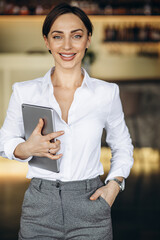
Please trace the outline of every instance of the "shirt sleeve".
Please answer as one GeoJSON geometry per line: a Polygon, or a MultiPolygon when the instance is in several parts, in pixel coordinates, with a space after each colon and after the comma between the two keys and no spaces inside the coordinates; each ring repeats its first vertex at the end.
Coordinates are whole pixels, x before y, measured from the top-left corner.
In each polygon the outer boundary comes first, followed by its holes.
{"type": "Polygon", "coordinates": [[[111,161],[110,170],[107,177],[105,181],[105,183],[110,179],[117,176],[121,176],[122,177],[127,178],[130,172],[130,170],[133,164],[133,147],[129,132],[124,119],[124,115],[120,98],[119,93],[119,89],[118,85],[114,84],[114,87],[112,101],[110,105],[110,107],[107,119],[105,126],[106,132],[106,141],[109,146],[111,149],[112,157],[110,161],[111,161]]]}
{"type": "Polygon", "coordinates": [[[0,130],[0,154],[2,157],[6,157],[6,158],[20,161],[25,162],[29,161],[32,157],[32,156],[24,160],[15,157],[13,153],[18,144],[25,142],[24,137],[24,131],[21,106],[22,103],[20,95],[18,89],[18,85],[16,82],[13,86],[13,92],[11,96],[8,108],[6,117],[3,125],[1,129],[0,130]]]}

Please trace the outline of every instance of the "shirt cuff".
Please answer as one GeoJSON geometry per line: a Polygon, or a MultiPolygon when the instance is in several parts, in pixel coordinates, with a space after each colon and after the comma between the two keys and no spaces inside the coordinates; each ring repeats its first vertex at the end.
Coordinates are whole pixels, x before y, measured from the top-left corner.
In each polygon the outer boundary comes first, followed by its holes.
{"type": "Polygon", "coordinates": [[[16,158],[13,153],[14,153],[15,148],[19,145],[18,144],[25,142],[26,141],[22,138],[16,138],[12,139],[5,143],[4,147],[4,151],[7,158],[12,160],[16,160],[22,162],[27,162],[31,160],[32,158],[32,156],[31,156],[28,158],[23,160],[19,158],[16,158]]]}
{"type": "Polygon", "coordinates": [[[130,171],[127,169],[123,170],[125,169],[118,169],[113,172],[109,172],[108,176],[107,177],[104,182],[105,182],[106,185],[107,183],[107,181],[116,177],[123,177],[125,180],[128,176],[130,171]]]}

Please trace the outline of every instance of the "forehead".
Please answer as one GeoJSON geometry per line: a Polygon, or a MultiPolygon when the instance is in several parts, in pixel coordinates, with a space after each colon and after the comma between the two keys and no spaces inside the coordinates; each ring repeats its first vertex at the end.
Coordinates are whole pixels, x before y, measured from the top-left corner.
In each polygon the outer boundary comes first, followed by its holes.
{"type": "Polygon", "coordinates": [[[71,13],[65,13],[67,14],[60,15],[54,22],[51,27],[50,31],[57,30],[61,31],[70,30],[70,31],[72,30],[81,28],[82,29],[85,31],[87,31],[87,30],[84,24],[80,18],[76,15],[71,13]]]}

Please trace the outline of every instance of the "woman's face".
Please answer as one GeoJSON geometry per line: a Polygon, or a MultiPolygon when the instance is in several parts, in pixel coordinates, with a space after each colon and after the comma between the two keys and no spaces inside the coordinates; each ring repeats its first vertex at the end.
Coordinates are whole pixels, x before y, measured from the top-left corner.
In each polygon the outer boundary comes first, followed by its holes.
{"type": "Polygon", "coordinates": [[[89,47],[91,38],[88,34],[87,30],[84,24],[79,17],[74,14],[70,13],[69,13],[61,15],[57,18],[51,27],[50,31],[47,38],[44,35],[44,39],[47,47],[51,51],[55,61],[55,66],[61,66],[62,68],[66,68],[68,69],[73,68],[76,66],[81,66],[81,62],[84,56],[85,50],[85,49],[89,47]]]}

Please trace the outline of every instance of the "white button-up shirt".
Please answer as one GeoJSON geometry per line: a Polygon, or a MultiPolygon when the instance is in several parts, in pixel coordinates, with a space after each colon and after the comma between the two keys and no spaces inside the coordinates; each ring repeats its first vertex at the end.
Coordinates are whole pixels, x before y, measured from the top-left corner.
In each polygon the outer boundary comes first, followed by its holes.
{"type": "Polygon", "coordinates": [[[72,103],[68,113],[68,124],[63,120],[60,107],[54,96],[54,89],[51,80],[51,74],[54,69],[53,67],[46,73],[44,77],[28,81],[13,84],[13,90],[8,109],[6,118],[0,132],[0,155],[7,158],[25,162],[28,161],[29,165],[27,176],[27,178],[37,177],[52,180],[58,179],[64,181],[70,181],[88,179],[93,178],[104,173],[102,163],[100,162],[101,146],[101,139],[103,128],[106,128],[106,141],[110,147],[112,152],[111,165],[106,181],[114,177],[119,176],[127,178],[133,163],[133,148],[128,130],[124,120],[124,116],[119,95],[119,89],[117,85],[113,83],[110,83],[90,77],[84,69],[82,69],[84,76],[84,78],[81,86],[76,89],[72,103]],[[17,159],[13,154],[16,147],[19,143],[24,142],[24,131],[21,107],[22,103],[44,106],[53,108],[56,112],[55,117],[56,131],[64,130],[66,133],[58,138],[61,142],[61,148],[58,153],[63,153],[63,156],[59,160],[60,168],[60,172],[57,173],[32,166],[29,161],[32,157],[25,160],[17,159]]]}

